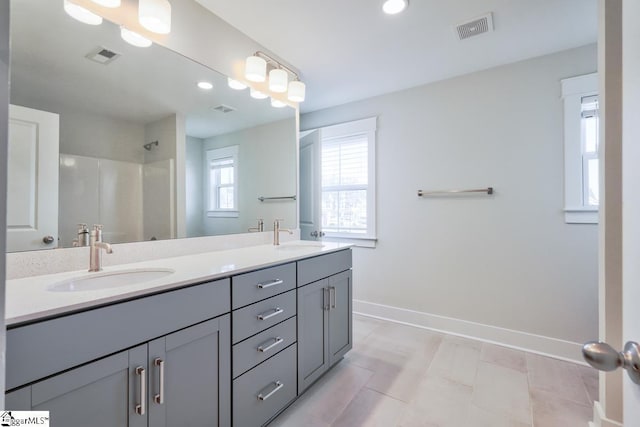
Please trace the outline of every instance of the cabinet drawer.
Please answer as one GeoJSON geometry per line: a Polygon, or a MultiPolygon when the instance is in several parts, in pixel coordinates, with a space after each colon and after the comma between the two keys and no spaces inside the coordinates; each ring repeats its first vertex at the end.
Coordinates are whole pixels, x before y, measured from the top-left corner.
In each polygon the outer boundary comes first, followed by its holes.
{"type": "Polygon", "coordinates": [[[6,389],[12,389],[33,381],[55,374],[115,352],[218,316],[230,311],[230,287],[229,278],[217,281],[183,288],[111,305],[7,330],[7,358],[6,389]]]}
{"type": "Polygon", "coordinates": [[[233,417],[234,425],[245,427],[257,427],[262,425],[284,408],[290,402],[297,396],[296,375],[296,345],[295,343],[275,356],[233,381],[233,417]]]}
{"type": "Polygon", "coordinates": [[[236,309],[264,299],[268,298],[295,288],[296,278],[296,268],[295,263],[291,263],[235,276],[232,279],[232,308],[236,309]]]}
{"type": "Polygon", "coordinates": [[[235,378],[260,363],[268,359],[296,341],[296,318],[295,316],[252,337],[233,346],[233,377],[235,378]]]}
{"type": "Polygon", "coordinates": [[[322,279],[349,269],[352,267],[352,253],[351,249],[347,249],[336,252],[302,260],[297,262],[297,272],[298,286],[302,286],[322,279]]]}
{"type": "Polygon", "coordinates": [[[233,329],[232,334],[232,339],[234,344],[246,338],[264,330],[293,316],[296,314],[296,291],[292,290],[288,292],[253,304],[249,306],[232,312],[233,329]]]}

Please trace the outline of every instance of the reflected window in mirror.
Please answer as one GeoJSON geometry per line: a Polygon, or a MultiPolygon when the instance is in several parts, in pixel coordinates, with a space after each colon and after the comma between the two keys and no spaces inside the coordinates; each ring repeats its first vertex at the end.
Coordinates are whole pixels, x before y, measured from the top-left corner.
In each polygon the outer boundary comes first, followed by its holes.
{"type": "Polygon", "coordinates": [[[216,149],[208,150],[206,154],[208,175],[209,213],[209,217],[238,217],[238,175],[239,171],[238,158],[238,145],[216,149]]]}

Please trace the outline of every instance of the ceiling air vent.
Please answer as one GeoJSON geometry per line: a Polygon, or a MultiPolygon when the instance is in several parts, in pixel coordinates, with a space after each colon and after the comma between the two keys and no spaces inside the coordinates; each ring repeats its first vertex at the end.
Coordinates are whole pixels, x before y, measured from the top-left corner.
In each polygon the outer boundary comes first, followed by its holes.
{"type": "Polygon", "coordinates": [[[456,32],[458,36],[459,40],[464,40],[469,38],[475,36],[485,33],[491,32],[494,30],[493,25],[492,12],[487,14],[473,19],[473,20],[460,24],[456,26],[456,32]]]}
{"type": "Polygon", "coordinates": [[[106,48],[99,46],[84,56],[88,59],[101,64],[106,65],[112,62],[116,59],[121,56],[121,55],[106,48]]]}
{"type": "Polygon", "coordinates": [[[228,113],[236,110],[236,109],[232,107],[227,105],[221,104],[221,105],[214,107],[212,107],[213,110],[218,111],[224,113],[228,113]]]}

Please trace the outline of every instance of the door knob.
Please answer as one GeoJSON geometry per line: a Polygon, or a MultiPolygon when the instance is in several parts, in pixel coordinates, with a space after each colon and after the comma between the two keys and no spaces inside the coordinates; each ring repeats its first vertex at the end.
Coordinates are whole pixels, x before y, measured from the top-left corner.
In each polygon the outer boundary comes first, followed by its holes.
{"type": "Polygon", "coordinates": [[[48,235],[48,236],[43,237],[42,241],[46,244],[50,244],[54,242],[54,240],[55,240],[53,236],[48,235]]]}
{"type": "Polygon", "coordinates": [[[310,231],[310,236],[316,238],[317,238],[319,234],[318,231],[312,231],[311,233],[310,231]]]}
{"type": "Polygon", "coordinates": [[[623,352],[618,352],[607,343],[592,341],[584,344],[582,350],[583,356],[586,362],[596,369],[604,371],[612,371],[620,367],[626,369],[629,376],[633,382],[640,385],[640,344],[630,341],[626,343],[623,352]]]}

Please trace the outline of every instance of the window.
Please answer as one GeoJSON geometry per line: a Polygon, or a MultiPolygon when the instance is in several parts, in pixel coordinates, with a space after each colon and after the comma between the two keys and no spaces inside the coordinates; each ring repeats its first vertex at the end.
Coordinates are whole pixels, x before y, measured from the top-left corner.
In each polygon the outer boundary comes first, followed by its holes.
{"type": "Polygon", "coordinates": [[[321,218],[322,230],[328,238],[370,240],[372,247],[375,240],[375,181],[374,176],[376,118],[371,118],[328,127],[321,128],[321,218]]]}
{"type": "Polygon", "coordinates": [[[562,92],[564,103],[564,112],[565,176],[565,222],[570,223],[598,223],[599,189],[599,107],[597,89],[598,82],[597,73],[590,74],[562,80],[562,92]]]}
{"type": "Polygon", "coordinates": [[[206,186],[208,190],[208,217],[238,217],[238,190],[237,186],[238,168],[238,146],[230,146],[224,148],[207,150],[206,154],[207,168],[208,172],[206,186]]]}

